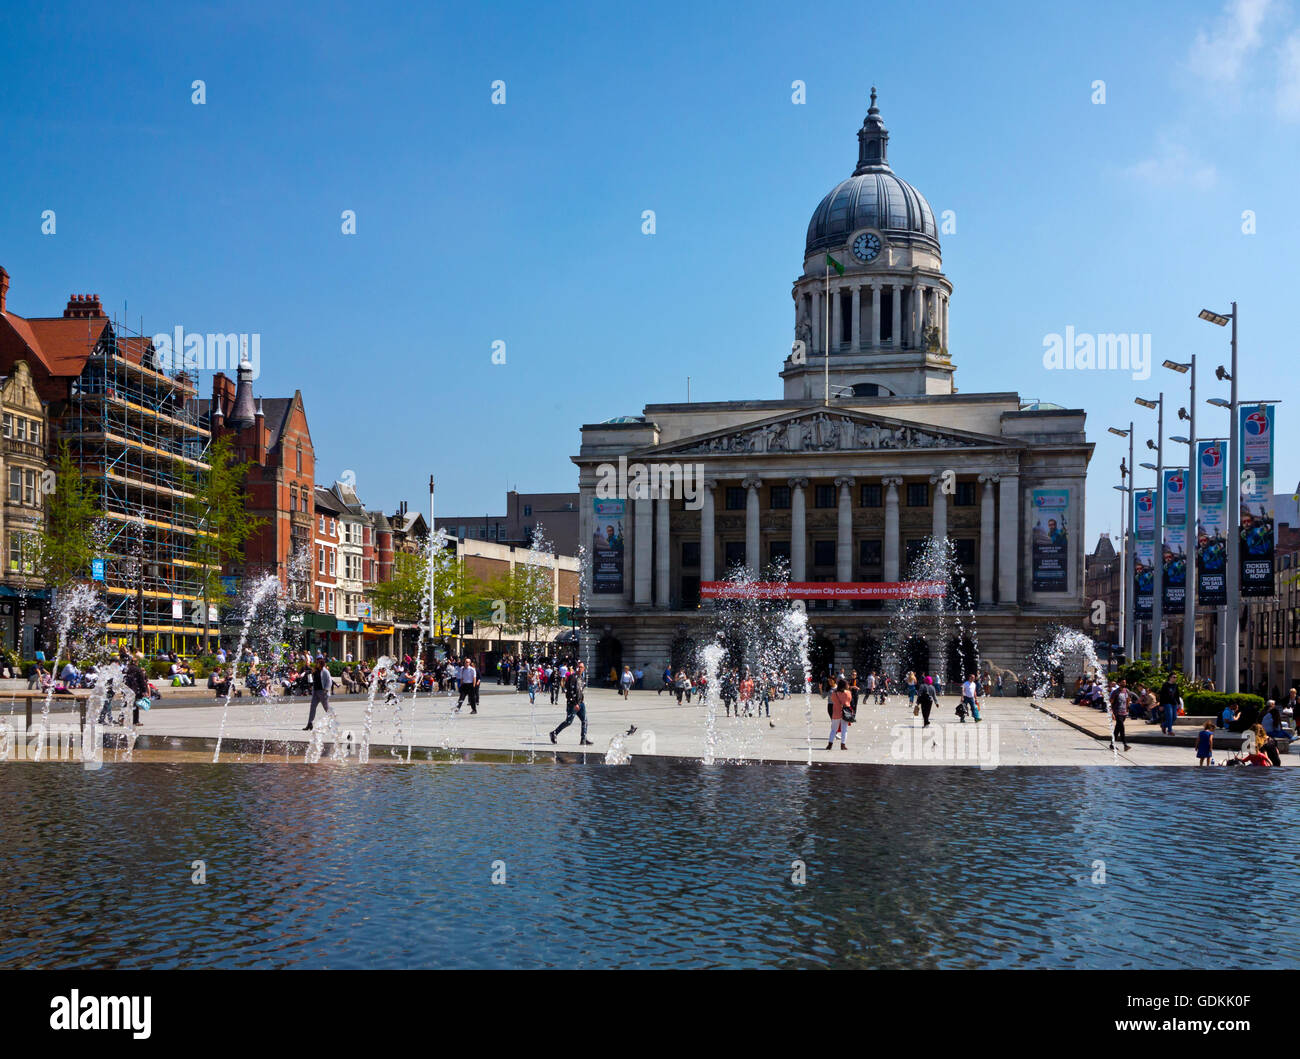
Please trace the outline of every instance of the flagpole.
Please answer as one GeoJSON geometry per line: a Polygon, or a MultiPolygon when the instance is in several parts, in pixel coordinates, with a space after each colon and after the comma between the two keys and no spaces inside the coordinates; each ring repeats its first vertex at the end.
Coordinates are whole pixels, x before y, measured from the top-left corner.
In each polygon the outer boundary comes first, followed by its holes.
{"type": "Polygon", "coordinates": [[[824,402],[825,406],[829,407],[829,324],[830,318],[829,293],[829,273],[830,265],[828,256],[825,265],[825,295],[824,299],[825,307],[824,350],[825,393],[824,402]]]}

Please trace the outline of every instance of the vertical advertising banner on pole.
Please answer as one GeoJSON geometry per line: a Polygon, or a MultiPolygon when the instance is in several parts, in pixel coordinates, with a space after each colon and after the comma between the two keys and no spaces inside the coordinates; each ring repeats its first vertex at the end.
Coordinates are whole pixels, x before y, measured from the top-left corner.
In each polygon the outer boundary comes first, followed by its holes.
{"type": "Polygon", "coordinates": [[[624,555],[626,499],[593,499],[594,515],[592,548],[592,590],[594,594],[622,594],[624,590],[624,555]]]}
{"type": "Polygon", "coordinates": [[[1275,407],[1267,405],[1240,407],[1241,468],[1240,553],[1241,573],[1241,596],[1272,596],[1274,592],[1274,521],[1273,498],[1275,407]]]}
{"type": "Polygon", "coordinates": [[[1032,490],[1031,505],[1031,531],[1032,551],[1031,560],[1032,590],[1036,592],[1068,592],[1068,559],[1069,553],[1067,520],[1070,490],[1032,490]]]}
{"type": "Polygon", "coordinates": [[[1186,527],[1187,505],[1187,472],[1181,468],[1164,471],[1164,506],[1165,524],[1163,528],[1162,556],[1163,568],[1163,609],[1166,614],[1181,614],[1185,607],[1187,566],[1186,527]]]}
{"type": "Polygon", "coordinates": [[[1155,494],[1153,488],[1134,491],[1134,512],[1135,542],[1134,565],[1134,612],[1138,620],[1150,620],[1153,609],[1153,597],[1155,550],[1155,494]]]}
{"type": "Polygon", "coordinates": [[[1197,446],[1198,493],[1196,539],[1196,561],[1198,604],[1209,606],[1226,606],[1226,553],[1227,497],[1225,476],[1226,462],[1226,448],[1221,441],[1201,441],[1197,446]]]}

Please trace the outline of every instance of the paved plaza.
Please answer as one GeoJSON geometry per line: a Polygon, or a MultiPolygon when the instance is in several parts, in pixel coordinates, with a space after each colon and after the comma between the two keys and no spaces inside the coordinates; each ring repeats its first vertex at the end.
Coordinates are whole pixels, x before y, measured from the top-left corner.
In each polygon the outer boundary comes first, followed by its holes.
{"type": "MultiPolygon", "coordinates": [[[[829,726],[824,698],[811,699],[811,727],[802,696],[774,701],[770,718],[716,716],[715,757],[720,760],[807,761],[833,763],[951,764],[990,767],[1020,765],[1195,765],[1191,747],[1135,742],[1129,752],[1113,753],[1107,742],[1035,707],[1027,698],[985,698],[980,725],[957,723],[954,697],[945,696],[933,713],[931,731],[926,733],[901,696],[882,706],[863,702],[848,738],[849,750],[825,750],[829,726]]],[[[493,685],[484,685],[478,714],[454,713],[455,696],[442,695],[401,698],[401,736],[393,708],[377,701],[373,712],[371,742],[376,747],[411,744],[414,748],[553,753],[547,733],[565,717],[564,708],[540,693],[531,712],[527,695],[493,685]]],[[[618,735],[633,759],[644,755],[700,759],[707,746],[707,709],[697,701],[680,705],[671,694],[635,690],[628,701],[612,690],[589,689],[587,702],[591,748],[580,748],[578,721],[559,735],[558,749],[568,756],[583,752],[603,757],[618,735]]],[[[273,700],[233,699],[225,723],[223,756],[247,761],[250,748],[261,758],[304,757],[308,699],[273,700]]],[[[144,715],[141,732],[156,751],[158,736],[215,739],[222,723],[223,705],[197,689],[179,694],[172,688],[157,708],[144,715]]],[[[340,731],[357,743],[362,737],[367,702],[363,696],[334,698],[340,731]]],[[[56,701],[51,720],[66,723],[76,715],[56,701]]],[[[1130,720],[1131,733],[1153,733],[1155,729],[1130,720]]],[[[333,736],[326,724],[326,754],[332,751],[333,736]]],[[[11,713],[14,724],[22,725],[21,710],[11,713]]],[[[1049,708],[1058,713],[1061,705],[1054,699],[1049,708]]]]}

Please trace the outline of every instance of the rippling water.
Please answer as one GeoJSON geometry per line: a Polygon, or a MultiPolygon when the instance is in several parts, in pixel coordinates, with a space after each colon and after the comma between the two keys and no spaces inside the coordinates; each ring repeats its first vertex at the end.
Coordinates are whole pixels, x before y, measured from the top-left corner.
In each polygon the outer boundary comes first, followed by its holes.
{"type": "Polygon", "coordinates": [[[91,772],[60,764],[0,767],[4,830],[0,872],[7,910],[0,920],[0,966],[59,967],[1164,967],[1295,966],[1300,945],[1293,904],[1300,885],[1297,788],[1288,776],[1241,769],[970,769],[885,767],[717,766],[639,759],[632,766],[463,764],[402,766],[131,764],[91,772]],[[194,860],[206,861],[207,883],[190,882],[194,860]],[[806,865],[806,885],[791,883],[796,860],[806,865]],[[1287,915],[1279,925],[1262,924],[1269,908],[1287,915]],[[504,864],[505,885],[493,885],[494,861],[504,864]]]}

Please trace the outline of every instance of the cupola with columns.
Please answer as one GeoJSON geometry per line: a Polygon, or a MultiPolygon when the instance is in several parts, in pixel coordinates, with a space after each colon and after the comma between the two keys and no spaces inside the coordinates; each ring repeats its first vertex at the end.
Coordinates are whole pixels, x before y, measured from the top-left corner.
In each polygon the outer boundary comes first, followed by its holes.
{"type": "Polygon", "coordinates": [[[826,394],[826,359],[829,354],[829,384],[831,397],[953,394],[953,366],[948,350],[948,302],[953,288],[943,272],[937,226],[929,203],[914,187],[894,174],[888,160],[889,133],[881,119],[873,86],[870,109],[858,134],[858,163],[852,175],[835,186],[820,202],[808,227],[802,275],[794,282],[795,340],[782,372],[785,399],[820,399],[826,394]]]}

